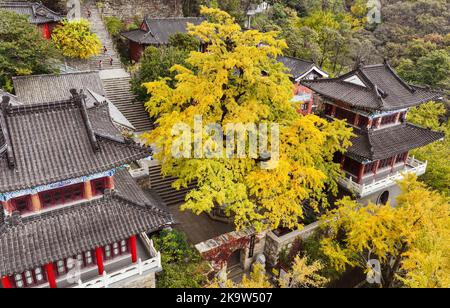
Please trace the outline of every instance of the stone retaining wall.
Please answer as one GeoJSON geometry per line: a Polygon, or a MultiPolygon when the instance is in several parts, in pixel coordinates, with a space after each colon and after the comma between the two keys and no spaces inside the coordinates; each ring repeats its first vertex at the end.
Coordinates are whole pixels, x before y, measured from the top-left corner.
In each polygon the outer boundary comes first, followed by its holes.
{"type": "Polygon", "coordinates": [[[310,225],[306,226],[301,230],[294,231],[283,236],[279,237],[271,231],[267,233],[265,247],[265,253],[267,260],[268,265],[273,267],[277,265],[279,260],[279,256],[282,251],[286,249],[290,250],[294,242],[298,239],[306,239],[312,235],[319,227],[319,221],[310,225]]]}
{"type": "Polygon", "coordinates": [[[179,17],[183,16],[182,5],[182,0],[105,0],[101,1],[96,1],[105,4],[101,12],[106,16],[115,16],[131,22],[136,18],[140,20],[144,18],[144,16],[157,17],[179,17]]]}

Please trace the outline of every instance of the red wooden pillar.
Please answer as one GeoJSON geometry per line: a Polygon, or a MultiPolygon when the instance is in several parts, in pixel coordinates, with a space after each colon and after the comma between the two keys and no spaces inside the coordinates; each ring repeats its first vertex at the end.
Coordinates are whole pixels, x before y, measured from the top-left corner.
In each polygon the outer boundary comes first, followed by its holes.
{"type": "Polygon", "coordinates": [[[398,155],[397,155],[392,158],[391,167],[391,172],[395,171],[394,170],[395,165],[398,155]]]}
{"type": "Polygon", "coordinates": [[[365,166],[366,165],[362,164],[361,163],[359,172],[358,177],[358,183],[360,183],[361,185],[364,175],[365,170],[365,166]]]}
{"type": "Polygon", "coordinates": [[[12,287],[11,281],[9,277],[7,276],[5,276],[1,278],[1,281],[3,289],[11,289],[12,287]]]}
{"type": "Polygon", "coordinates": [[[131,237],[130,236],[129,243],[132,260],[133,263],[136,263],[137,261],[137,239],[135,235],[131,237]]]}
{"type": "Polygon", "coordinates": [[[50,286],[50,288],[57,288],[55,272],[54,271],[54,267],[53,263],[52,263],[45,265],[45,269],[47,274],[47,278],[50,286]]]}
{"type": "Polygon", "coordinates": [[[374,170],[374,175],[377,175],[381,161],[379,159],[376,163],[374,170]]]}
{"type": "Polygon", "coordinates": [[[360,115],[356,113],[354,120],[354,121],[353,125],[357,127],[359,126],[359,123],[360,115]]]}
{"type": "Polygon", "coordinates": [[[99,275],[103,275],[104,271],[104,267],[103,254],[102,248],[96,248],[96,258],[97,262],[98,270],[99,275]]]}
{"type": "Polygon", "coordinates": [[[51,37],[49,25],[47,22],[45,25],[44,23],[43,35],[45,39],[50,39],[51,37]]]}
{"type": "Polygon", "coordinates": [[[331,116],[334,117],[335,117],[337,109],[338,108],[334,105],[332,105],[332,109],[331,116]]]}
{"type": "Polygon", "coordinates": [[[110,190],[114,190],[115,186],[114,181],[114,177],[111,176],[106,178],[106,186],[105,188],[110,190]]]}
{"type": "Polygon", "coordinates": [[[346,156],[344,155],[342,155],[341,164],[340,162],[341,166],[341,169],[344,170],[346,160],[346,156]]]}

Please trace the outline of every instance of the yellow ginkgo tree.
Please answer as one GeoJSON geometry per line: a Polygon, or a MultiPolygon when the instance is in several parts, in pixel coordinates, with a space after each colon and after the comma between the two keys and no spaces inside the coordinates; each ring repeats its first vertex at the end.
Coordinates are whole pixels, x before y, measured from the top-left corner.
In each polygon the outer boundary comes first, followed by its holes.
{"type": "Polygon", "coordinates": [[[56,46],[62,53],[65,57],[79,59],[87,59],[96,55],[100,54],[102,46],[101,42],[97,35],[91,31],[89,20],[83,19],[78,19],[70,21],[67,20],[63,21],[61,25],[57,26],[53,31],[52,35],[52,39],[56,46]]]}
{"type": "Polygon", "coordinates": [[[410,175],[400,185],[403,192],[397,199],[397,207],[370,204],[366,207],[346,198],[339,204],[339,208],[323,217],[324,226],[328,229],[327,236],[322,241],[322,249],[336,269],[343,270],[348,267],[360,267],[366,270],[373,282],[387,288],[396,287],[446,288],[450,287],[450,205],[445,197],[436,192],[430,190],[423,184],[417,181],[414,175],[410,175]],[[377,274],[379,279],[375,279],[377,274]]]}
{"type": "Polygon", "coordinates": [[[157,128],[142,137],[157,149],[155,156],[161,163],[164,174],[180,178],[174,184],[175,188],[185,187],[192,182],[198,182],[197,188],[190,192],[182,208],[200,214],[220,207],[234,222],[237,228],[253,227],[257,229],[285,227],[294,229],[300,227],[303,216],[302,204],[309,200],[311,207],[326,206],[327,193],[337,191],[337,179],[341,175],[339,164],[332,163],[335,152],[344,152],[349,145],[352,132],[342,121],[330,122],[313,115],[301,116],[296,111],[299,107],[292,102],[293,86],[285,67],[276,60],[286,46],[285,41],[277,39],[277,32],[262,33],[254,30],[243,31],[228,14],[220,10],[202,7],[202,13],[208,20],[197,26],[190,25],[189,33],[201,40],[205,47],[205,52],[191,52],[187,60],[190,69],[176,64],[172,69],[177,74],[174,80],[164,79],[144,84],[152,98],[145,104],[151,116],[157,118],[157,128]],[[214,123],[228,132],[227,127],[234,127],[236,134],[259,134],[259,152],[255,154],[248,142],[240,150],[238,145],[226,141],[229,135],[220,142],[210,143],[212,136],[217,137],[217,130],[212,134],[205,128],[194,128],[199,117],[204,125],[214,123]],[[185,135],[187,142],[179,144],[181,133],[175,127],[186,127],[194,132],[185,135]],[[215,158],[204,158],[205,153],[216,153],[215,158]],[[267,124],[267,134],[260,134],[265,129],[254,130],[267,124]],[[181,155],[174,155],[173,149],[179,147],[181,155]],[[227,154],[235,149],[239,155],[231,156],[227,154]],[[264,142],[271,151],[262,151],[264,142]],[[200,142],[204,147],[194,147],[200,142]]]}

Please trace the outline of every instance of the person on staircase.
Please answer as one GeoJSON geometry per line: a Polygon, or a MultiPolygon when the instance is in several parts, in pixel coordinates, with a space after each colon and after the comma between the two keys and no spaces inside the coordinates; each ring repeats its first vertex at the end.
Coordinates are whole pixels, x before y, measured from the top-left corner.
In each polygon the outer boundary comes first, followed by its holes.
{"type": "Polygon", "coordinates": [[[105,55],[108,51],[108,50],[106,46],[103,46],[103,51],[105,55]]]}
{"type": "Polygon", "coordinates": [[[99,69],[101,70],[103,66],[103,61],[101,60],[99,60],[98,65],[99,69]]]}
{"type": "Polygon", "coordinates": [[[87,12],[87,16],[89,20],[90,19],[92,14],[90,10],[88,8],[87,12]]]}
{"type": "Polygon", "coordinates": [[[109,62],[112,67],[113,65],[113,61],[114,61],[111,55],[109,61],[109,62]]]}

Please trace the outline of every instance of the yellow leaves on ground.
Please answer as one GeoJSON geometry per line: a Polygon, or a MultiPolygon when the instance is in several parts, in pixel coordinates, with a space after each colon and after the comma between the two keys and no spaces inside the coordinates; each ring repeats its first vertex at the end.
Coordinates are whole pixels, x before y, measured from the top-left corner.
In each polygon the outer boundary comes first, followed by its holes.
{"type": "Polygon", "coordinates": [[[100,40],[97,35],[91,32],[89,20],[80,19],[79,20],[69,21],[63,21],[61,25],[57,27],[53,30],[52,39],[56,46],[61,51],[64,56],[70,58],[87,59],[93,56],[100,54],[101,48],[102,46],[100,40]]]}

